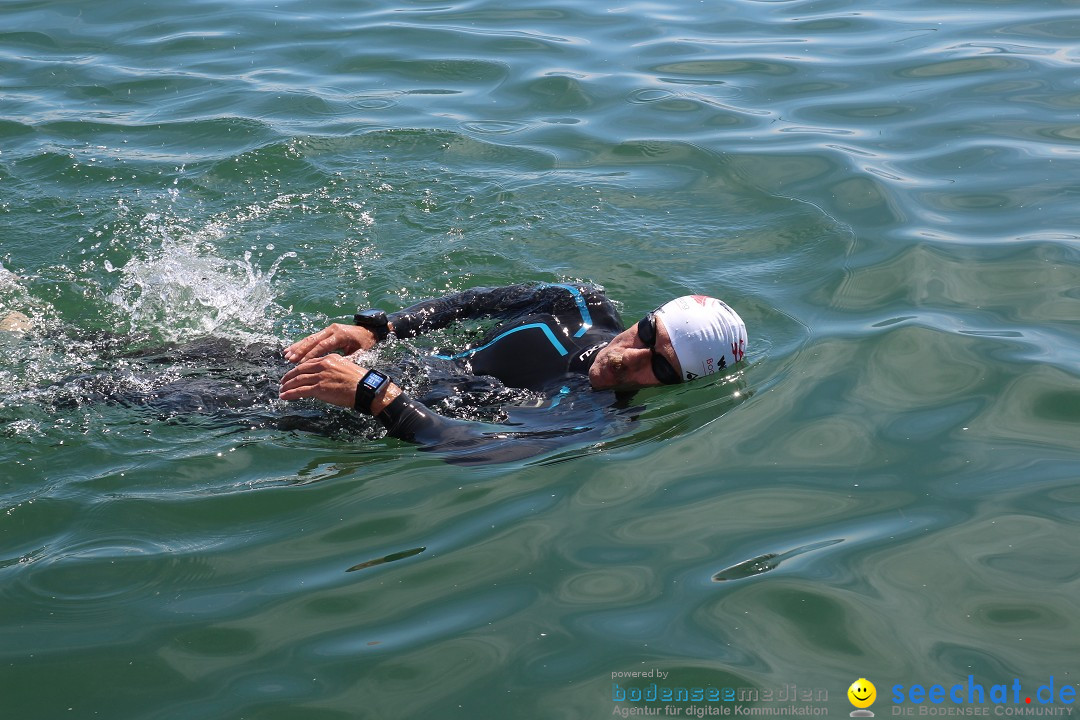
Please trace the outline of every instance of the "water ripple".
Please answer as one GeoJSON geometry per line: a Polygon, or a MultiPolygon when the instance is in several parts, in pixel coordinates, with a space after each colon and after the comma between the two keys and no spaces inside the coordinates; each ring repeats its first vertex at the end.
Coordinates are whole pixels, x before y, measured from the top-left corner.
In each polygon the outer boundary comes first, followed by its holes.
{"type": "MultiPolygon", "coordinates": [[[[1076,428],[1080,372],[1077,177],[1079,25],[1072,0],[972,0],[873,7],[835,0],[752,1],[709,8],[681,3],[508,7],[483,0],[366,5],[332,0],[311,3],[73,4],[12,0],[0,36],[1,317],[27,317],[30,329],[0,330],[4,474],[0,479],[4,658],[14,708],[32,716],[236,717],[287,712],[310,716],[477,717],[504,705],[515,718],[610,716],[612,672],[663,666],[677,683],[743,687],[845,687],[854,672],[913,684],[931,677],[1058,678],[1075,653],[1076,428]],[[72,377],[132,371],[110,357],[106,334],[256,336],[278,345],[369,306],[390,308],[473,285],[574,279],[602,282],[630,321],[672,294],[721,293],[752,326],[753,362],[733,385],[653,389],[638,398],[647,409],[623,437],[496,469],[457,469],[401,443],[171,416],[71,396],[72,377]]],[[[850,711],[836,692],[829,714],[850,711]]]]}

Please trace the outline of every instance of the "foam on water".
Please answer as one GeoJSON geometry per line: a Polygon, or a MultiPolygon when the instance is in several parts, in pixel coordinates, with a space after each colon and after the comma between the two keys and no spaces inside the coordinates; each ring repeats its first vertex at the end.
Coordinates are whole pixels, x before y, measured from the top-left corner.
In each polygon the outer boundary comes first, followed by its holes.
{"type": "Polygon", "coordinates": [[[5,268],[1,262],[0,265],[0,290],[7,291],[18,287],[18,276],[5,268]]]}
{"type": "Polygon", "coordinates": [[[121,312],[130,334],[145,334],[168,341],[180,341],[204,335],[224,336],[245,342],[274,341],[273,329],[275,321],[288,311],[276,303],[272,281],[284,259],[298,257],[294,251],[278,256],[265,271],[254,261],[250,250],[244,251],[242,259],[229,259],[221,256],[208,244],[195,237],[176,239],[164,239],[157,248],[142,256],[135,256],[119,269],[106,262],[106,270],[122,273],[120,283],[108,298],[121,312]]]}

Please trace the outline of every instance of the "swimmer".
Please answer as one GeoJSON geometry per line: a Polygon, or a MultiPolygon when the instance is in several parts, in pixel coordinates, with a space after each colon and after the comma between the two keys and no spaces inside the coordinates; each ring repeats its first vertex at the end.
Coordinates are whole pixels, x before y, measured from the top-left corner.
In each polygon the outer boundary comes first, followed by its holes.
{"type": "Polygon", "coordinates": [[[431,446],[469,446],[476,438],[497,435],[501,426],[484,425],[446,418],[406,394],[387,373],[357,365],[357,353],[371,349],[391,336],[408,339],[465,320],[495,317],[502,321],[477,343],[458,351],[434,355],[464,375],[494,377],[508,387],[529,389],[546,395],[554,408],[573,387],[625,398],[641,388],[687,382],[719,373],[743,360],[747,343],[746,326],[738,314],[721,300],[703,295],[688,295],[668,301],[627,329],[611,301],[594,285],[576,284],[527,284],[493,288],[477,288],[420,303],[392,314],[372,309],[356,313],[353,325],[334,324],[287,347],[283,356],[295,366],[281,378],[279,397],[288,401],[312,398],[374,416],[386,427],[390,436],[431,446]]]}

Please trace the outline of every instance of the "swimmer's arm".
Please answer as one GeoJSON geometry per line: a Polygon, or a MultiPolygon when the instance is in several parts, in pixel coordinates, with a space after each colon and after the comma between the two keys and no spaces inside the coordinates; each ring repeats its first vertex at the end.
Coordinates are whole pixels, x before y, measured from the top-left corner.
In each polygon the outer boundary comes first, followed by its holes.
{"type": "MultiPolygon", "coordinates": [[[[524,459],[549,449],[551,440],[540,436],[530,439],[518,437],[511,426],[456,419],[443,416],[407,395],[392,381],[383,393],[375,398],[367,411],[378,419],[391,437],[423,445],[425,450],[439,452],[447,462],[457,464],[483,464],[524,459]]],[[[338,355],[333,354],[301,363],[282,378],[279,395],[280,399],[289,400],[311,397],[346,408],[354,408],[357,387],[367,370],[338,355]]]]}
{"type": "Polygon", "coordinates": [[[536,456],[565,443],[565,437],[553,437],[544,433],[530,434],[511,424],[498,424],[449,418],[439,414],[401,392],[375,416],[386,427],[389,436],[421,445],[423,450],[438,453],[446,463],[461,465],[481,465],[517,461],[536,456]]]}
{"type": "Polygon", "coordinates": [[[436,413],[423,404],[411,398],[395,385],[391,385],[387,392],[373,403],[371,412],[387,430],[387,435],[409,442],[428,444],[434,444],[454,426],[469,424],[464,421],[451,419],[436,413]]]}
{"type": "MultiPolygon", "coordinates": [[[[506,296],[516,297],[524,295],[518,290],[529,286],[513,286],[506,288],[478,288],[419,303],[389,316],[388,331],[401,338],[413,337],[428,331],[442,328],[457,320],[484,316],[498,311],[501,305],[506,305],[506,296]]],[[[294,343],[285,349],[283,354],[288,361],[298,364],[339,351],[348,355],[373,348],[379,340],[373,331],[363,326],[335,323],[294,343]]]]}
{"type": "Polygon", "coordinates": [[[389,319],[395,335],[400,338],[410,338],[446,327],[457,321],[481,318],[510,312],[516,306],[527,305],[535,295],[536,287],[532,285],[516,285],[496,288],[481,287],[475,288],[418,303],[390,315],[389,319]]]}
{"type": "Polygon", "coordinates": [[[519,438],[512,427],[481,422],[449,418],[441,415],[403,393],[398,393],[393,400],[382,408],[375,417],[386,427],[389,436],[422,445],[422,449],[439,453],[445,461],[452,464],[475,465],[508,462],[532,457],[550,448],[551,440],[546,438],[519,438]]]}
{"type": "Polygon", "coordinates": [[[416,304],[389,316],[393,333],[399,338],[409,338],[446,327],[457,321],[490,317],[505,318],[524,313],[579,313],[579,302],[584,302],[599,322],[607,322],[610,317],[619,322],[617,311],[603,293],[592,285],[578,284],[566,285],[527,283],[493,288],[479,287],[416,304]]]}
{"type": "MultiPolygon", "coordinates": [[[[306,398],[314,398],[343,408],[354,409],[358,384],[369,371],[335,353],[301,363],[284,375],[279,383],[279,399],[290,401],[306,398]]],[[[376,417],[385,425],[392,436],[415,442],[423,442],[438,435],[440,429],[461,422],[438,415],[420,403],[407,397],[396,383],[390,382],[386,390],[374,398],[370,407],[360,409],[376,417]]]]}
{"type": "MultiPolygon", "coordinates": [[[[389,332],[400,338],[409,338],[446,327],[456,321],[489,317],[509,317],[525,313],[577,314],[584,302],[592,325],[622,330],[621,320],[613,304],[598,288],[585,284],[571,284],[563,285],[528,283],[493,288],[479,287],[416,304],[389,316],[389,332]]],[[[349,355],[374,347],[379,340],[369,328],[354,325],[334,324],[289,346],[284,352],[286,359],[297,364],[338,351],[349,355]]]]}

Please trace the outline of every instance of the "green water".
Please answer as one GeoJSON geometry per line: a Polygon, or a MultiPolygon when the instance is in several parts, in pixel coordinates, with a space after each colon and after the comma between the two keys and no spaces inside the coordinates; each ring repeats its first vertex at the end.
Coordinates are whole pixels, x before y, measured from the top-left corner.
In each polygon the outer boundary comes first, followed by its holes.
{"type": "MultiPolygon", "coordinates": [[[[1080,362],[1079,356],[1080,6],[1075,0],[860,3],[829,0],[505,5],[488,1],[96,3],[7,0],[0,10],[0,311],[29,315],[37,329],[1,335],[0,689],[5,718],[596,718],[636,705],[613,702],[613,685],[645,687],[612,674],[661,669],[669,686],[825,691],[812,705],[846,717],[848,685],[862,676],[877,684],[876,716],[893,715],[892,686],[1020,683],[1038,710],[1037,686],[1077,687],[1080,362]],[[106,330],[140,344],[205,336],[284,343],[369,305],[386,309],[472,285],[572,279],[600,283],[632,320],[673,295],[699,291],[725,298],[748,322],[751,362],[738,383],[650,390],[637,397],[648,409],[632,433],[520,463],[463,469],[403,443],[244,426],[197,414],[169,417],[111,403],[69,402],[63,377],[139,369],[106,361],[96,337],[106,330]]],[[[770,706],[760,700],[697,706],[770,706]]]]}

